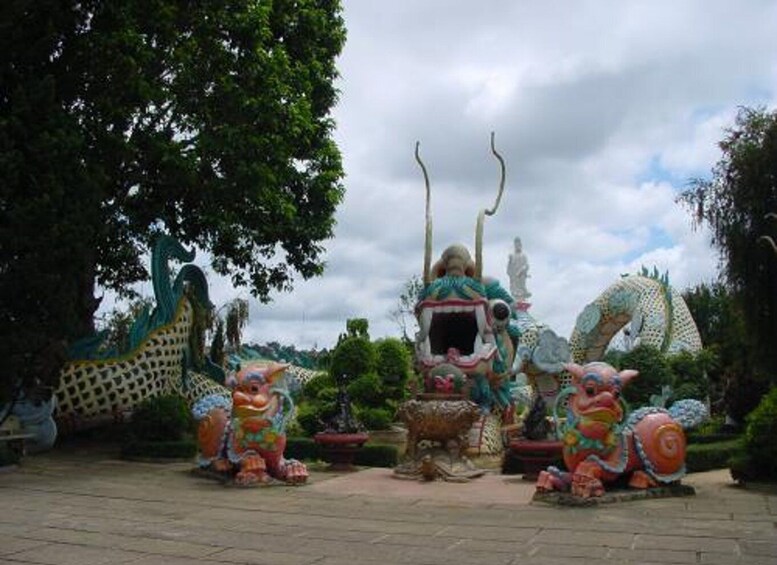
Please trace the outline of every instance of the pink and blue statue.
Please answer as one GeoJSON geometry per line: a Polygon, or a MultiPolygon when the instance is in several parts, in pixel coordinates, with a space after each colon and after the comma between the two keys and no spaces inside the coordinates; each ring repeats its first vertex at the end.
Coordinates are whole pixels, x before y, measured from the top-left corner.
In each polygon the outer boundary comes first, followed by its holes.
{"type": "Polygon", "coordinates": [[[559,395],[556,408],[568,399],[566,423],[557,427],[557,432],[563,443],[563,457],[568,473],[553,467],[540,473],[537,484],[538,491],[571,490],[572,494],[586,498],[604,495],[606,485],[623,477],[628,479],[628,487],[644,489],[678,482],[685,473],[686,438],[683,430],[698,424],[707,416],[705,404],[695,400],[682,400],[674,403],[669,409],[653,406],[642,407],[628,414],[621,396],[622,388],[639,375],[635,370],[618,371],[604,362],[592,362],[582,366],[571,362],[565,367],[572,376],[572,384],[559,395]]]}
{"type": "Polygon", "coordinates": [[[243,366],[227,383],[232,389],[231,400],[220,394],[210,395],[196,402],[192,409],[195,417],[199,421],[198,440],[200,451],[200,466],[229,477],[233,476],[236,484],[247,485],[269,482],[273,478],[292,484],[303,484],[309,476],[305,465],[295,459],[285,459],[283,455],[286,444],[285,425],[293,415],[293,403],[283,383],[283,376],[288,364],[253,361],[243,366]]]}

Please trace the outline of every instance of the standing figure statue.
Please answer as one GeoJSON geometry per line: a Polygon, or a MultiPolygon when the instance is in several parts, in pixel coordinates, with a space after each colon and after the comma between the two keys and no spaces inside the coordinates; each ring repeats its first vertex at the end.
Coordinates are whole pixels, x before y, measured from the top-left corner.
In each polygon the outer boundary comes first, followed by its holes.
{"type": "Polygon", "coordinates": [[[510,292],[512,296],[518,303],[525,302],[531,295],[526,286],[526,280],[528,277],[529,265],[528,260],[522,249],[522,243],[520,237],[514,238],[514,252],[510,254],[507,268],[507,272],[510,282],[510,292]]]}

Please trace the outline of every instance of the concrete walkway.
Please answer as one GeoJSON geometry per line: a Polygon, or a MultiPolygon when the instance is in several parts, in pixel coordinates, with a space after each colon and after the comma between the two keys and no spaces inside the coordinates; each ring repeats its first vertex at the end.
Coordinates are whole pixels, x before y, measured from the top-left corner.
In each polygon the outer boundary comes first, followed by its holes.
{"type": "Polygon", "coordinates": [[[686,563],[773,565],[777,562],[777,495],[734,488],[725,470],[689,476],[686,481],[698,489],[695,497],[636,501],[585,508],[559,508],[529,503],[534,488],[514,478],[492,474],[468,484],[420,483],[392,479],[387,470],[375,469],[339,476],[313,472],[310,485],[298,487],[231,488],[191,475],[189,463],[159,464],[122,462],[107,454],[71,449],[25,459],[16,471],[0,473],[0,563],[95,564],[99,563],[168,564],[262,563],[277,565],[499,564],[686,563]]]}

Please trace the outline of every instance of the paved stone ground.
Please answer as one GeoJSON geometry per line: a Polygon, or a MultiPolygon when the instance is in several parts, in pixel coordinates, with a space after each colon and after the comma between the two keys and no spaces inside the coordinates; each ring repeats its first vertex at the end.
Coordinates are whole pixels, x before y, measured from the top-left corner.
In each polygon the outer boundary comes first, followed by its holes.
{"type": "Polygon", "coordinates": [[[375,469],[339,476],[313,472],[310,485],[302,487],[231,488],[190,474],[191,464],[123,463],[108,453],[70,449],[28,458],[16,471],[0,473],[0,563],[96,564],[100,563],[169,564],[265,563],[275,565],[386,565],[411,563],[416,565],[525,564],[652,563],[777,564],[777,494],[735,489],[724,471],[692,475],[686,481],[698,490],[695,497],[636,501],[588,508],[561,508],[529,503],[533,488],[511,477],[489,475],[466,485],[442,483],[423,484],[392,479],[386,470],[375,469]]]}

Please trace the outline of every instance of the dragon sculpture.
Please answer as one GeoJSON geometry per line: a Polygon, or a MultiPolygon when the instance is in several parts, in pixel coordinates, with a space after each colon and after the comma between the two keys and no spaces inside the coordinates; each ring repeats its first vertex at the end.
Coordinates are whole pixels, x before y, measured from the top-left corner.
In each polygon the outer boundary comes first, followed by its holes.
{"type": "Polygon", "coordinates": [[[224,373],[203,364],[197,371],[190,341],[194,321],[196,301],[206,307],[211,307],[204,275],[199,268],[191,264],[183,265],[172,285],[168,262],[172,258],[188,262],[194,260],[194,252],[188,252],[173,238],[161,236],[152,251],[152,280],[157,307],[151,312],[144,310],[131,327],[129,351],[123,353],[107,350],[102,346],[102,336],[81,340],[71,348],[71,360],[63,367],[59,385],[55,393],[57,404],[54,415],[61,427],[74,428],[85,422],[107,416],[116,417],[131,410],[145,399],[162,394],[179,394],[191,405],[198,399],[211,394],[219,394],[229,399],[229,391],[216,380],[224,381],[224,373]],[[205,370],[212,370],[217,377],[214,381],[205,370]]]}
{"type": "MultiPolygon", "coordinates": [[[[243,360],[244,367],[235,367],[237,374],[227,381],[233,390],[224,385],[226,375],[223,369],[196,357],[197,344],[193,343],[196,308],[212,308],[204,273],[194,264],[183,264],[172,283],[168,262],[173,258],[189,263],[196,257],[173,238],[161,235],[152,251],[152,279],[157,307],[152,311],[144,310],[132,324],[128,351],[121,353],[104,347],[104,334],[78,341],[71,348],[71,358],[62,369],[59,385],[54,393],[52,421],[35,424],[46,432],[45,441],[37,440],[42,448],[52,447],[58,429],[69,430],[106,418],[121,418],[146,399],[163,394],[177,394],[184,398],[200,420],[200,436],[204,460],[226,471],[229,462],[238,482],[246,484],[265,480],[267,476],[259,472],[262,460],[267,474],[290,483],[303,482],[308,473],[299,462],[284,460],[282,456],[285,440],[284,426],[293,413],[293,406],[285,388],[285,374],[289,372],[292,379],[307,380],[313,372],[286,365],[269,365],[243,360]],[[216,439],[224,441],[223,449],[214,452],[216,439]]],[[[15,413],[24,407],[24,403],[17,403],[15,413]]]]}
{"type": "Polygon", "coordinates": [[[494,147],[494,137],[491,133],[491,151],[500,163],[501,176],[496,200],[492,208],[482,210],[477,218],[474,260],[465,245],[455,244],[447,247],[432,266],[432,227],[429,177],[416,145],[416,159],[423,172],[426,189],[426,219],[423,288],[416,309],[419,330],[416,336],[416,364],[425,382],[444,382],[444,375],[436,374],[439,367],[448,367],[466,379],[466,396],[479,407],[481,415],[479,419],[481,453],[502,453],[502,444],[500,432],[503,425],[512,423],[513,405],[509,379],[515,355],[515,349],[519,333],[513,318],[513,298],[496,280],[483,276],[482,243],[485,217],[496,214],[504,190],[505,178],[505,163],[494,147]],[[483,443],[482,437],[494,438],[492,443],[483,443]]]}
{"type": "Polygon", "coordinates": [[[685,474],[685,438],[683,429],[697,425],[706,417],[706,406],[697,400],[680,400],[667,409],[652,406],[640,408],[628,414],[621,397],[621,391],[639,372],[632,370],[617,371],[606,363],[592,362],[585,365],[570,363],[565,366],[572,376],[572,384],[560,393],[555,410],[568,398],[566,422],[556,430],[563,443],[563,458],[569,473],[553,468],[541,472],[537,482],[538,491],[571,490],[572,494],[586,498],[604,495],[604,485],[627,475],[629,487],[643,489],[676,482],[685,474]]]}
{"type": "Polygon", "coordinates": [[[500,185],[494,207],[480,212],[477,223],[474,260],[465,245],[457,244],[446,247],[437,262],[432,265],[432,226],[429,178],[416,146],[416,159],[423,172],[426,190],[426,217],[423,286],[416,308],[419,331],[416,337],[416,361],[426,383],[440,365],[452,365],[466,375],[469,397],[480,406],[483,416],[476,434],[479,454],[499,454],[504,448],[505,431],[511,427],[516,401],[529,406],[540,394],[551,407],[562,389],[570,384],[572,375],[564,368],[569,361],[580,363],[601,359],[612,338],[625,326],[633,342],[652,345],[667,353],[683,351],[697,352],[702,348],[699,333],[682,296],[669,285],[668,276],[644,270],[640,274],[624,276],[582,310],[569,341],[559,336],[548,326],[538,321],[495,280],[483,276],[482,245],[484,218],[496,213],[504,190],[505,162],[495,150],[492,133],[491,148],[501,167],[500,185]],[[511,382],[517,374],[526,374],[531,386],[519,387],[511,382]]]}

